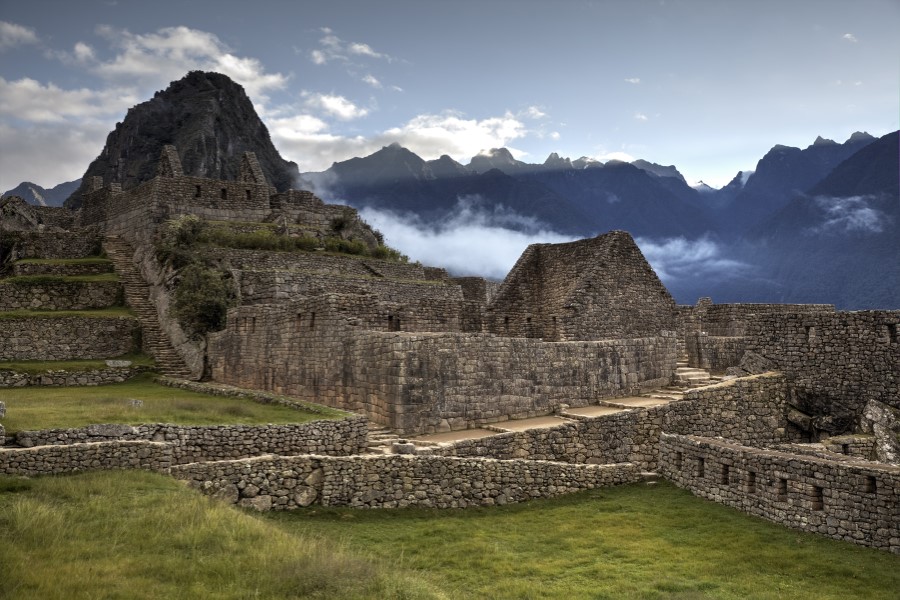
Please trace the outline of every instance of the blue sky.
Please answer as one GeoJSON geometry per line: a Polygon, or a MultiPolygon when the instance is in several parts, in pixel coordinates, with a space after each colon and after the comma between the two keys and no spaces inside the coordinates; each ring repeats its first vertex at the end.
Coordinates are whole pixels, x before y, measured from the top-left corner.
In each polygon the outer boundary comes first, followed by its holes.
{"type": "Polygon", "coordinates": [[[355,1],[304,2],[205,0],[176,2],[0,0],[0,189],[7,190],[26,179],[47,187],[79,177],[101,150],[106,136],[129,109],[193,68],[224,72],[244,85],[271,132],[276,147],[304,171],[323,170],[334,161],[368,154],[395,140],[428,159],[447,153],[463,163],[480,150],[506,145],[522,160],[541,163],[551,151],[568,157],[637,158],[678,166],[688,179],[723,185],[740,169],[750,169],[774,143],[806,147],[819,135],[842,142],[858,129],[880,136],[899,127],[900,2],[893,0],[794,0],[741,2],[724,0],[548,1],[355,1]]]}

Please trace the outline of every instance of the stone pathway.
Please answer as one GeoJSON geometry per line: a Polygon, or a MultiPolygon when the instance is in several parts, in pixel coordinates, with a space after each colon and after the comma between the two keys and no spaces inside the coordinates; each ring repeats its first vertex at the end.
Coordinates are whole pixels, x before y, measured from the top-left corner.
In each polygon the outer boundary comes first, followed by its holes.
{"type": "Polygon", "coordinates": [[[134,250],[128,243],[116,236],[106,236],[103,245],[107,255],[112,261],[124,289],[126,303],[134,312],[141,323],[144,346],[153,357],[160,372],[168,377],[190,379],[192,375],[181,357],[172,346],[168,337],[163,331],[160,325],[156,308],[149,298],[149,288],[133,262],[134,250]]]}
{"type": "Polygon", "coordinates": [[[370,423],[369,428],[369,448],[372,453],[381,454],[391,454],[397,450],[394,445],[405,446],[413,443],[418,446],[416,451],[420,452],[436,444],[456,442],[471,439],[479,439],[503,433],[524,431],[532,429],[549,428],[581,418],[594,417],[618,413],[637,408],[649,408],[666,404],[683,399],[684,392],[688,389],[716,383],[722,379],[712,375],[706,370],[689,368],[686,359],[677,363],[674,385],[654,389],[637,396],[601,400],[596,404],[582,407],[565,409],[561,414],[510,420],[486,424],[479,428],[416,436],[407,440],[385,427],[370,423]]]}

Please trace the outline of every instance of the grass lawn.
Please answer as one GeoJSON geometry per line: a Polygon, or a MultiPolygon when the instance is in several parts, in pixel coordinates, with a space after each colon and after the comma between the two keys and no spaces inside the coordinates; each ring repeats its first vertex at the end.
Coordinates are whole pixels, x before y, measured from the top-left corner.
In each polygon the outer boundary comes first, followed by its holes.
{"type": "Polygon", "coordinates": [[[556,499],[492,508],[444,511],[420,509],[392,510],[312,509],[287,513],[271,513],[264,517],[292,534],[342,540],[350,547],[386,560],[400,556],[403,568],[422,572],[453,598],[735,598],[897,599],[900,588],[900,556],[787,529],[694,496],[663,481],[655,486],[637,485],[590,491],[556,499]]]}
{"type": "Polygon", "coordinates": [[[343,548],[335,541],[289,533],[262,519],[207,498],[164,476],[134,471],[88,473],[28,480],[0,477],[0,598],[27,600],[76,599],[274,599],[281,598],[340,599],[439,598],[420,579],[343,548]]]}
{"type": "Polygon", "coordinates": [[[47,264],[51,265],[86,264],[109,264],[113,263],[110,259],[102,257],[83,257],[85,258],[63,259],[46,259],[26,258],[15,261],[16,264],[47,264]]]}
{"type": "Polygon", "coordinates": [[[118,274],[112,273],[102,273],[104,274],[86,275],[26,275],[9,277],[4,279],[0,279],[0,283],[8,284],[29,285],[49,285],[61,283],[86,283],[119,282],[118,274]]]}
{"type": "Polygon", "coordinates": [[[900,556],[790,531],[695,497],[668,484],[626,486],[501,507],[446,511],[411,509],[369,510],[312,508],[288,513],[256,514],[212,501],[162,475],[123,471],[30,479],[0,478],[0,597],[29,599],[66,598],[452,598],[650,598],[895,599],[900,588],[900,556]]]}
{"type": "MultiPolygon", "coordinates": [[[[107,368],[105,360],[96,360],[39,361],[0,361],[0,370],[10,370],[27,373],[34,374],[55,370],[76,371],[98,370],[107,368]]],[[[144,366],[151,367],[156,364],[151,357],[144,354],[131,354],[113,358],[112,360],[126,360],[132,362],[133,366],[144,366]]]]}
{"type": "Polygon", "coordinates": [[[340,418],[345,414],[338,411],[328,411],[324,414],[308,412],[274,404],[262,404],[246,399],[224,397],[202,394],[155,384],[152,374],[143,374],[124,383],[92,387],[32,387],[0,389],[0,399],[6,403],[8,413],[3,422],[8,432],[27,430],[76,427],[100,423],[140,424],[157,422],[190,425],[233,424],[301,423],[326,418],[340,418]],[[144,404],[137,408],[132,406],[130,400],[141,400],[144,404]]]}
{"type": "Polygon", "coordinates": [[[0,320],[5,319],[38,318],[69,318],[73,317],[96,318],[135,317],[134,313],[127,307],[111,307],[106,309],[73,311],[33,310],[24,310],[4,311],[0,312],[0,320]]]}

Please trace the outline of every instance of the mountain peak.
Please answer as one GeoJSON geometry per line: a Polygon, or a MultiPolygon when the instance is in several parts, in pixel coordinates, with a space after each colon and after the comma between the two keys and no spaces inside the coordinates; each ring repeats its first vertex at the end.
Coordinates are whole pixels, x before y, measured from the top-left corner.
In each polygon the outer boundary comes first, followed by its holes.
{"type": "Polygon", "coordinates": [[[547,158],[543,164],[544,168],[551,169],[556,169],[560,170],[573,168],[572,161],[568,158],[561,158],[557,152],[552,152],[547,158]]]}
{"type": "MultiPolygon", "coordinates": [[[[82,182],[90,182],[94,176],[102,177],[105,184],[120,183],[125,190],[153,178],[164,145],[174,145],[179,152],[185,175],[227,180],[238,179],[241,159],[245,152],[255,152],[267,181],[281,192],[295,186],[299,178],[297,165],[282,158],[272,143],[268,131],[242,87],[225,75],[213,72],[191,71],[148,100],[129,109],[124,119],[108,136],[104,148],[84,174],[82,182]]],[[[83,185],[66,200],[67,207],[78,208],[83,185]]]]}
{"type": "Polygon", "coordinates": [[[875,137],[865,132],[856,131],[847,139],[847,143],[870,142],[876,139],[875,137]]]}
{"type": "Polygon", "coordinates": [[[837,143],[833,140],[824,138],[821,136],[817,136],[816,140],[811,144],[814,146],[837,145],[837,143]]]}
{"type": "Polygon", "coordinates": [[[507,148],[504,147],[500,148],[492,148],[489,150],[483,150],[473,157],[468,165],[470,170],[480,173],[484,173],[492,169],[498,169],[506,174],[510,174],[520,172],[529,167],[526,163],[516,160],[507,148]]]}

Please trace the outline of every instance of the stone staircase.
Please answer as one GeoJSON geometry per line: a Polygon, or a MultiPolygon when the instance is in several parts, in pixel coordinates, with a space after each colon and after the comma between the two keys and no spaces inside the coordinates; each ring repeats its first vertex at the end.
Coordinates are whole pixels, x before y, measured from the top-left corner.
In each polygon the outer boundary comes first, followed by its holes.
{"type": "Polygon", "coordinates": [[[689,367],[686,355],[676,362],[675,381],[675,387],[683,389],[689,389],[715,384],[723,379],[720,377],[711,375],[707,370],[689,367]]]}
{"type": "Polygon", "coordinates": [[[154,358],[160,373],[169,377],[187,379],[193,377],[182,358],[172,346],[168,337],[161,328],[156,309],[149,297],[149,288],[133,262],[134,250],[128,243],[116,236],[107,236],[103,244],[105,252],[111,260],[123,286],[126,304],[133,310],[141,323],[144,347],[154,358]]]}
{"type": "Polygon", "coordinates": [[[387,427],[369,421],[368,427],[367,454],[393,454],[393,444],[401,442],[401,438],[397,434],[387,427]]]}

